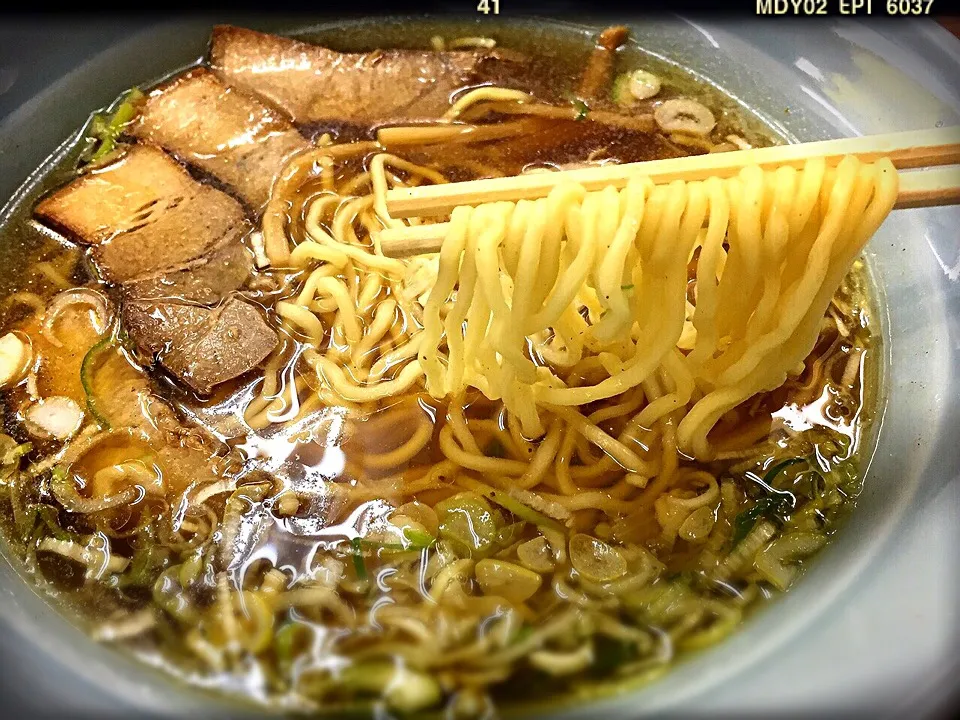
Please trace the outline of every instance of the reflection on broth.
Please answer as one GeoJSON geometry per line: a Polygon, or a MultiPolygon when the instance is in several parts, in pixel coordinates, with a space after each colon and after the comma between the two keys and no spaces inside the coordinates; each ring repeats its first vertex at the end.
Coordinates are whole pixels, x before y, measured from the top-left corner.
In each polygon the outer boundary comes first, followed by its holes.
{"type": "MultiPolygon", "coordinates": [[[[5,276],[0,363],[6,434],[0,435],[5,538],[33,580],[63,603],[93,635],[189,681],[292,710],[415,713],[446,710],[453,717],[491,717],[503,706],[593,696],[647,683],[689,653],[722,641],[753,611],[793,583],[857,499],[879,358],[863,264],[842,265],[843,247],[825,260],[838,279],[805,330],[810,340],[782,380],[738,395],[693,442],[682,423],[736,362],[723,353],[767,337],[719,304],[717,348],[702,351],[703,263],[714,263],[714,293],[723,299],[726,268],[746,274],[737,246],[747,210],[710,249],[710,216],[693,227],[689,254],[666,229],[664,249],[629,256],[631,268],[675,254],[679,294],[658,304],[635,300],[656,278],[616,275],[617,304],[586,271],[544,332],[498,324],[497,307],[546,306],[551,287],[524,289],[526,264],[578,268],[545,244],[532,263],[517,238],[537,243],[534,205],[503,208],[522,233],[495,250],[495,281],[470,283],[486,270],[452,253],[398,260],[379,253],[378,232],[397,223],[381,206],[385,189],[737,149],[770,142],[720,97],[624,46],[625,31],[607,31],[595,45],[563,38],[576,62],[557,63],[520,39],[421,37],[416,48],[353,56],[275,36],[217,27],[208,62],[147,93],[131,92],[94,120],[39,197],[26,198],[3,231],[30,265],[19,284],[5,276]],[[644,376],[610,393],[592,393],[647,352],[639,307],[683,307],[683,331],[644,376]],[[714,386],[696,374],[695,360],[715,369],[714,386]],[[558,401],[577,388],[584,401],[558,401]],[[283,63],[297,56],[310,72],[283,63]]],[[[803,277],[806,255],[794,270],[768,264],[744,299],[771,315],[779,288],[803,277]]],[[[796,233],[812,238],[847,176],[830,168],[796,233]]],[[[589,198],[565,222],[565,254],[588,222],[589,198]]],[[[757,225],[779,209],[761,187],[757,225]]],[[[884,172],[851,169],[851,185],[884,172]]]]}

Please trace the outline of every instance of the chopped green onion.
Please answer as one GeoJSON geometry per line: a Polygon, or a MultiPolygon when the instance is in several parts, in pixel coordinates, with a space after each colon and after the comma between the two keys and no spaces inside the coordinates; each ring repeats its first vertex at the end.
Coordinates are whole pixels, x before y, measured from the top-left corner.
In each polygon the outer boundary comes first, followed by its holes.
{"type": "Polygon", "coordinates": [[[118,130],[133,120],[136,115],[137,109],[136,104],[140,102],[145,96],[138,88],[134,87],[126,95],[123,101],[114,114],[110,122],[110,129],[118,130]]]}
{"type": "Polygon", "coordinates": [[[540,527],[547,527],[565,533],[564,527],[555,520],[519,501],[502,491],[498,491],[491,488],[489,493],[484,492],[484,496],[507,510],[517,517],[540,527]]]}
{"type": "Polygon", "coordinates": [[[764,475],[762,481],[768,488],[773,488],[773,482],[778,474],[788,467],[795,464],[807,462],[807,458],[803,457],[794,457],[783,461],[772,466],[764,475]]]}
{"type": "Polygon", "coordinates": [[[103,429],[110,429],[110,424],[98,407],[98,403],[93,391],[93,377],[94,367],[101,354],[109,347],[113,347],[114,341],[109,335],[91,347],[82,360],[80,371],[81,383],[85,393],[87,408],[91,415],[103,429]]]}
{"type": "Polygon", "coordinates": [[[13,446],[3,454],[2,458],[0,458],[0,465],[6,466],[9,465],[19,465],[20,458],[22,457],[31,451],[33,447],[32,443],[27,442],[13,446]]]}
{"type": "Polygon", "coordinates": [[[451,546],[458,555],[478,559],[488,556],[495,548],[495,543],[498,526],[496,517],[487,501],[473,492],[465,491],[439,502],[435,507],[439,521],[439,536],[451,546]]]}
{"type": "Polygon", "coordinates": [[[60,526],[58,509],[53,506],[42,503],[37,503],[32,505],[27,509],[26,514],[18,518],[17,529],[21,536],[25,539],[29,537],[31,544],[44,535],[43,529],[46,528],[47,534],[59,540],[64,541],[71,539],[71,535],[60,526]]]}
{"type": "Polygon", "coordinates": [[[103,137],[97,149],[90,158],[91,163],[101,159],[111,153],[116,147],[116,140],[113,136],[108,134],[103,137]]]}
{"type": "Polygon", "coordinates": [[[178,576],[180,583],[183,588],[187,588],[193,585],[200,576],[204,568],[204,557],[202,552],[195,552],[180,564],[180,569],[178,576]]]}
{"type": "Polygon", "coordinates": [[[594,641],[595,662],[590,669],[592,675],[603,677],[607,677],[617,669],[636,659],[639,653],[636,644],[609,637],[601,634],[596,634],[594,641]]]}
{"type": "Polygon", "coordinates": [[[29,540],[32,545],[38,534],[39,527],[37,523],[37,505],[28,506],[26,509],[22,509],[22,503],[11,503],[13,512],[13,517],[18,536],[29,540]]]}
{"type": "Polygon", "coordinates": [[[507,454],[506,449],[502,442],[498,438],[494,438],[484,447],[484,454],[489,457],[505,458],[507,454]]]}
{"type": "Polygon", "coordinates": [[[764,475],[762,479],[754,478],[763,488],[769,494],[758,499],[753,506],[737,515],[734,521],[734,531],[731,546],[735,547],[746,537],[761,518],[780,519],[795,506],[796,498],[792,493],[776,489],[773,484],[777,476],[788,467],[800,463],[809,462],[806,457],[794,457],[782,461],[772,466],[764,475]]]}
{"type": "Polygon", "coordinates": [[[573,104],[577,111],[577,113],[574,119],[577,121],[585,120],[589,112],[589,107],[584,101],[579,99],[574,99],[573,104]]]}
{"type": "Polygon", "coordinates": [[[407,541],[414,547],[422,549],[431,547],[435,544],[436,540],[433,536],[426,532],[410,527],[405,527],[402,534],[407,541]]]}
{"type": "Polygon", "coordinates": [[[427,549],[431,547],[436,543],[436,539],[428,533],[410,527],[406,527],[402,529],[403,538],[408,542],[404,543],[383,542],[359,538],[355,539],[361,548],[396,551],[417,550],[427,549]]]}
{"type": "Polygon", "coordinates": [[[747,536],[760,518],[771,512],[773,499],[768,497],[765,497],[758,500],[753,506],[737,515],[734,521],[734,530],[732,538],[732,546],[735,547],[747,536]]]}
{"type": "Polygon", "coordinates": [[[109,124],[102,114],[96,114],[91,121],[90,130],[91,135],[99,137],[106,135],[109,131],[109,124]]]}
{"type": "Polygon", "coordinates": [[[33,507],[37,515],[52,536],[59,540],[69,540],[71,536],[61,526],[59,522],[59,513],[57,508],[53,506],[45,504],[39,504],[33,507]]]}
{"type": "Polygon", "coordinates": [[[163,571],[157,578],[153,585],[152,596],[155,603],[168,614],[182,623],[192,625],[198,621],[198,611],[191,603],[179,582],[179,566],[173,566],[163,571]]]}
{"type": "Polygon", "coordinates": [[[296,655],[309,640],[311,629],[303,623],[295,621],[290,621],[277,630],[274,639],[274,650],[279,665],[286,670],[290,668],[296,655]]]}
{"type": "Polygon", "coordinates": [[[121,134],[124,128],[135,118],[139,105],[145,96],[136,86],[126,93],[114,112],[108,119],[102,113],[97,115],[91,120],[88,137],[94,140],[96,149],[86,158],[81,158],[86,161],[93,162],[104,158],[117,148],[117,139],[121,134]]]}
{"type": "Polygon", "coordinates": [[[631,290],[636,286],[633,284],[629,284],[625,285],[621,285],[621,290],[631,290]]]}
{"type": "Polygon", "coordinates": [[[540,527],[546,527],[565,534],[565,529],[562,524],[516,499],[505,492],[474,479],[470,484],[471,489],[477,493],[507,510],[517,517],[540,527]]]}
{"type": "Polygon", "coordinates": [[[737,515],[734,521],[734,531],[732,539],[732,546],[735,547],[746,537],[761,518],[775,518],[786,513],[790,508],[790,502],[785,494],[775,496],[766,496],[761,498],[750,508],[737,515]]]}
{"type": "Polygon", "coordinates": [[[509,524],[502,527],[498,530],[496,538],[496,545],[501,548],[507,548],[514,544],[521,536],[526,523],[522,521],[509,524]]]}
{"type": "Polygon", "coordinates": [[[362,552],[362,548],[363,542],[361,538],[356,537],[351,540],[351,545],[353,549],[353,563],[356,574],[359,580],[366,582],[368,578],[368,574],[362,552]]]}
{"type": "Polygon", "coordinates": [[[611,99],[618,105],[628,107],[635,104],[636,100],[630,91],[630,73],[622,73],[615,78],[611,88],[611,99]]]}
{"type": "Polygon", "coordinates": [[[510,641],[509,645],[514,645],[524,641],[532,635],[533,631],[533,626],[528,624],[523,624],[518,630],[510,641]]]}
{"type": "Polygon", "coordinates": [[[129,568],[119,579],[120,587],[149,587],[155,582],[160,571],[166,567],[169,559],[169,550],[152,544],[134,552],[129,568]]]}

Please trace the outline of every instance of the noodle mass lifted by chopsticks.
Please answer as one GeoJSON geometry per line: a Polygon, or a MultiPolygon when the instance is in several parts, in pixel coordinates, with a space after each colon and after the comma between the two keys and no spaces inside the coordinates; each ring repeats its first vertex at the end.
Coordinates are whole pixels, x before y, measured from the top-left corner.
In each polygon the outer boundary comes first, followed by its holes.
{"type": "MultiPolygon", "coordinates": [[[[819,335],[819,322],[851,263],[895,204],[897,173],[888,160],[866,165],[849,156],[835,168],[813,159],[801,170],[745,168],[737,177],[655,186],[639,177],[624,189],[587,192],[575,184],[556,187],[544,200],[492,203],[455,209],[439,256],[403,261],[382,257],[375,245],[378,228],[396,224],[381,201],[389,182],[444,182],[444,176],[390,154],[373,155],[369,169],[336,191],[331,178],[305,206],[304,239],[292,249],[291,263],[307,269],[297,295],[282,303],[280,315],[312,342],[301,359],[316,372],[319,397],[364,405],[421,387],[436,399],[459,398],[474,388],[503,406],[526,440],[541,439],[552,425],[580,435],[625,471],[628,482],[641,487],[658,471],[657,461],[644,460],[654,439],[638,440],[668,419],[676,423],[677,451],[707,461],[716,455],[708,435],[721,417],[756,394],[777,388],[801,370],[819,335]],[[613,438],[577,409],[635,392],[623,430],[613,438]]],[[[448,459],[467,464],[474,442],[450,437],[444,447],[448,459]]],[[[522,466],[486,459],[506,478],[524,474],[522,466]]],[[[564,456],[539,454],[540,465],[558,467],[564,456]]],[[[322,158],[351,151],[344,145],[329,153],[314,151],[322,158]]],[[[309,156],[294,160],[295,167],[316,160],[309,156]]]]}

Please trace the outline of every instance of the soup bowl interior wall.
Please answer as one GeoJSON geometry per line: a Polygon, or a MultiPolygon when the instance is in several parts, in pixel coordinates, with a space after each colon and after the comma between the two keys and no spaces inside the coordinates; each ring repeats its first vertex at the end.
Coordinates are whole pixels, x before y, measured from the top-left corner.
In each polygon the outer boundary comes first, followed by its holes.
{"type": "MultiPolygon", "coordinates": [[[[960,420],[954,400],[958,395],[960,289],[955,227],[960,226],[960,210],[954,208],[893,213],[865,253],[881,292],[878,302],[883,333],[885,403],[876,451],[857,510],[829,547],[814,561],[796,587],[719,646],[685,661],[660,681],[641,691],[567,709],[569,717],[633,717],[638,711],[688,707],[717,683],[746,679],[750,665],[763,659],[775,663],[775,653],[807,626],[856,593],[857,580],[880,562],[895,528],[910,512],[913,503],[933,494],[960,469],[960,450],[948,433],[960,420]]],[[[844,23],[710,23],[680,19],[631,22],[636,42],[647,52],[682,64],[738,100],[752,113],[790,139],[808,140],[956,124],[960,103],[952,78],[960,71],[956,43],[931,23],[905,23],[894,27],[844,23]]],[[[0,122],[0,156],[4,157],[0,194],[8,198],[43,160],[79,127],[92,109],[107,104],[124,89],[163,76],[203,55],[211,23],[194,20],[155,26],[108,49],[44,89],[0,122]]],[[[38,653],[44,663],[61,664],[63,681],[115,703],[150,711],[235,717],[252,711],[179,684],[160,673],[94,643],[63,619],[20,578],[13,564],[0,560],[1,614],[17,635],[17,652],[38,653]]],[[[576,24],[527,20],[533,33],[549,22],[571,33],[587,33],[601,21],[576,24]]],[[[246,24],[269,30],[303,27],[303,20],[243,20],[246,24]]],[[[495,34],[494,22],[477,28],[495,34]]]]}

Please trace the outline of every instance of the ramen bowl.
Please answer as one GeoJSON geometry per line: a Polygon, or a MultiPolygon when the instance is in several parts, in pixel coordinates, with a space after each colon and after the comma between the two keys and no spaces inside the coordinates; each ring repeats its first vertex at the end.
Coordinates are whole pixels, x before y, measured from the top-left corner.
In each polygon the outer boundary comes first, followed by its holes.
{"type": "MultiPolygon", "coordinates": [[[[747,621],[741,630],[717,646],[693,656],[647,687],[568,706],[543,705],[522,710],[553,717],[628,717],[661,711],[709,710],[719,693],[729,709],[750,697],[759,667],[770,674],[846,607],[890,602],[890,593],[915,592],[866,584],[864,580],[897,560],[904,530],[958,479],[960,451],[955,439],[960,415],[955,399],[960,395],[960,269],[955,229],[960,223],[957,207],[894,212],[869,244],[865,256],[875,284],[884,361],[880,415],[872,428],[877,441],[855,512],[790,592],[747,621]]],[[[788,140],[805,141],[958,124],[960,101],[953,79],[960,73],[960,44],[930,22],[877,26],[859,23],[726,23],[677,18],[630,20],[634,42],[645,52],[681,66],[734,99],[750,114],[788,140]]],[[[59,44],[37,63],[13,64],[16,107],[8,107],[0,128],[0,148],[4,158],[0,195],[10,198],[34,170],[81,126],[91,110],[106,105],[127,87],[154,81],[203,55],[211,22],[190,21],[126,29],[122,40],[114,30],[104,30],[100,52],[88,59],[96,34],[83,45],[59,44]],[[72,67],[71,52],[84,62],[72,67]]],[[[51,710],[50,704],[184,716],[232,717],[261,714],[214,691],[177,683],[161,669],[146,666],[86,638],[30,587],[12,562],[0,564],[8,663],[55,669],[56,689],[41,684],[41,678],[22,678],[19,692],[36,709],[51,710]]],[[[345,40],[372,24],[388,33],[420,20],[397,18],[321,24],[337,28],[345,40]]],[[[547,24],[572,35],[596,32],[599,22],[510,21],[539,34],[547,24]]],[[[312,23],[299,19],[244,19],[246,25],[273,31],[295,31],[312,23]]],[[[817,658],[822,682],[833,671],[829,646],[807,654],[817,658]]],[[[484,20],[476,30],[496,36],[498,24],[484,20]]],[[[17,267],[5,248],[0,249],[6,267],[17,267]]],[[[815,706],[831,707],[828,693],[815,706]]]]}

